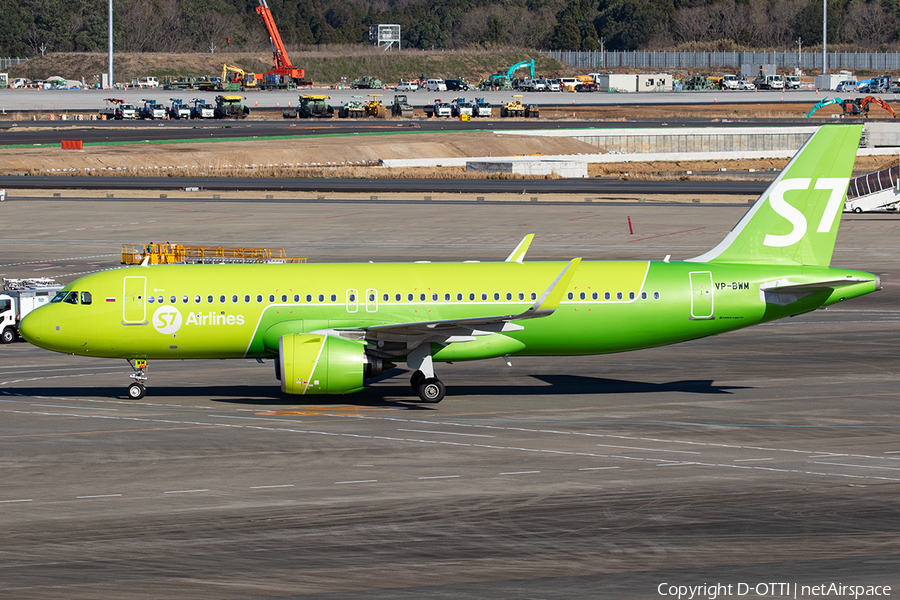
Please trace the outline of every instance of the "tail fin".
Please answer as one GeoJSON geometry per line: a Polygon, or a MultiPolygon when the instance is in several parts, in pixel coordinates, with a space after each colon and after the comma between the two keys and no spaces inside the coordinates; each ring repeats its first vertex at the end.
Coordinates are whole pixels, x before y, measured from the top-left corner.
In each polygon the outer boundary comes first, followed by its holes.
{"type": "Polygon", "coordinates": [[[840,217],[862,130],[862,125],[823,125],[803,146],[774,181],[722,242],[708,252],[688,261],[693,262],[789,265],[829,266],[834,248],[840,217]]]}

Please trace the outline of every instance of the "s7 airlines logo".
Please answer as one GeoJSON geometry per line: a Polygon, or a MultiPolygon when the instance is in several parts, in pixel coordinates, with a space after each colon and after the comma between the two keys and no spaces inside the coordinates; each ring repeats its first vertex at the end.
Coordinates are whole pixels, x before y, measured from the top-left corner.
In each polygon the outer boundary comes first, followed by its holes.
{"type": "MultiPolygon", "coordinates": [[[[763,242],[764,246],[777,247],[784,247],[792,245],[798,242],[805,236],[808,226],[806,215],[797,208],[787,202],[784,197],[786,192],[809,190],[812,178],[798,178],[794,179],[783,179],[776,184],[768,199],[771,207],[777,214],[790,222],[793,226],[792,232],[782,235],[767,234],[763,242]]],[[[813,189],[818,190],[832,190],[816,230],[819,233],[828,233],[832,228],[837,214],[840,210],[843,202],[843,198],[849,182],[849,178],[818,178],[813,189]]]]}
{"type": "Polygon", "coordinates": [[[172,334],[178,331],[182,324],[182,316],[179,310],[173,306],[160,306],[153,314],[152,322],[155,329],[162,334],[172,334]]]}
{"type": "Polygon", "coordinates": [[[182,324],[203,326],[212,325],[243,325],[245,321],[244,315],[230,315],[218,314],[212,311],[206,314],[189,312],[185,322],[181,313],[176,306],[166,305],[158,307],[153,315],[152,322],[155,329],[162,334],[174,334],[181,328],[182,324]]]}

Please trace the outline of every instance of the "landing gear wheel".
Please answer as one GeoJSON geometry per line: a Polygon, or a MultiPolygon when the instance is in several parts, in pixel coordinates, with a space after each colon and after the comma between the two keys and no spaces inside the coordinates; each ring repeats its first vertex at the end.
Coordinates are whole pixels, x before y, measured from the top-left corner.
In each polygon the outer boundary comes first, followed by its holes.
{"type": "Polygon", "coordinates": [[[438,378],[429,378],[422,381],[419,386],[418,393],[420,400],[425,403],[439,403],[444,398],[446,390],[444,385],[438,378]]]}
{"type": "Polygon", "coordinates": [[[16,336],[16,335],[12,328],[5,328],[0,334],[0,343],[5,344],[9,344],[13,342],[16,336]]]}
{"type": "Polygon", "coordinates": [[[139,399],[143,398],[146,392],[145,388],[142,384],[138,383],[131,383],[127,389],[127,393],[130,399],[139,399]]]}
{"type": "Polygon", "coordinates": [[[426,377],[420,370],[416,370],[413,374],[410,379],[410,384],[414,392],[418,394],[420,385],[424,381],[426,377]]]}

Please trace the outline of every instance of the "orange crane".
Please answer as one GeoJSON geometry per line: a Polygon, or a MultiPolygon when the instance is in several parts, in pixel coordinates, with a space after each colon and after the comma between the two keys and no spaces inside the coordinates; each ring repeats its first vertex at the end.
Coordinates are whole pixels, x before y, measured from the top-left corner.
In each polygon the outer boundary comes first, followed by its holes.
{"type": "Polygon", "coordinates": [[[304,69],[298,69],[293,66],[289,58],[282,39],[275,24],[271,11],[267,4],[266,0],[259,0],[259,6],[256,7],[256,11],[262,18],[268,32],[272,46],[275,66],[274,70],[266,72],[266,76],[279,75],[284,83],[291,81],[297,83],[304,78],[305,73],[304,69]]]}

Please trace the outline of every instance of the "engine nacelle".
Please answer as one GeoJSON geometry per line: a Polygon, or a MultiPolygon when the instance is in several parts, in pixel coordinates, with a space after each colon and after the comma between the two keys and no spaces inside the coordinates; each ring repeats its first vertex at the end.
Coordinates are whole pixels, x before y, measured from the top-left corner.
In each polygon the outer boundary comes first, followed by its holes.
{"type": "Polygon", "coordinates": [[[279,367],[282,391],[289,394],[305,395],[310,394],[345,394],[355,392],[364,388],[363,379],[382,373],[382,361],[366,355],[364,343],[320,334],[288,334],[279,338],[279,367]]]}

